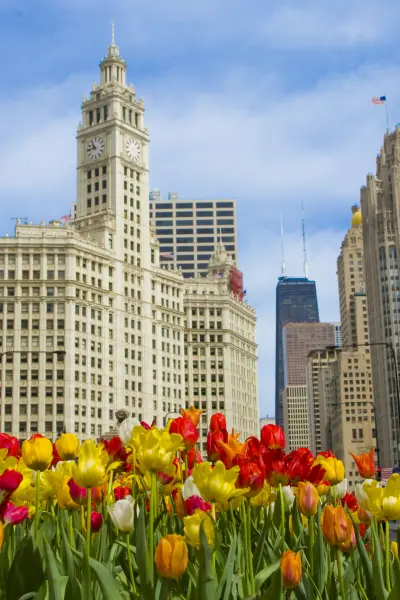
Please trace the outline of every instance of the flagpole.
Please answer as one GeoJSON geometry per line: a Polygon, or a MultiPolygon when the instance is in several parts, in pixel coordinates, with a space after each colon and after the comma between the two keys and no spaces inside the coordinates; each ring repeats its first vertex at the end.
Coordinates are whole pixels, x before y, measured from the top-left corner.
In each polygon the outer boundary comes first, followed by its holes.
{"type": "Polygon", "coordinates": [[[386,98],[385,104],[386,120],[387,128],[388,133],[389,131],[389,120],[388,113],[387,100],[386,98]]]}

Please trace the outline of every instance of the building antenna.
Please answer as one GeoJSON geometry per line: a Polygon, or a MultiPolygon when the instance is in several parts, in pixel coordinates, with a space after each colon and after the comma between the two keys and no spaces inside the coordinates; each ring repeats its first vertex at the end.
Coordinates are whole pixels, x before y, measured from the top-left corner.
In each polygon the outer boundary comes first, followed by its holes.
{"type": "Polygon", "coordinates": [[[111,45],[114,46],[115,46],[115,25],[114,20],[113,18],[111,23],[112,31],[112,36],[111,45]]]}
{"type": "Polygon", "coordinates": [[[304,214],[304,210],[303,201],[301,202],[302,222],[302,231],[303,247],[303,251],[304,263],[303,261],[304,277],[308,279],[308,270],[307,259],[306,240],[305,223],[304,214]]]}
{"type": "Polygon", "coordinates": [[[286,276],[286,269],[284,253],[284,240],[283,227],[283,223],[282,212],[280,216],[281,237],[281,274],[283,277],[286,276]]]}

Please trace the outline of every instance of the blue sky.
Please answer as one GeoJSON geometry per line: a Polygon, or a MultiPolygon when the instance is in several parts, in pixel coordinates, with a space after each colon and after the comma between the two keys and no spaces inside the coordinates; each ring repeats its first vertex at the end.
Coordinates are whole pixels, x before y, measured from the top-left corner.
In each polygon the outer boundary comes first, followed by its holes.
{"type": "Polygon", "coordinates": [[[0,0],[0,49],[3,56],[0,91],[0,235],[13,231],[13,217],[24,216],[35,222],[65,215],[75,198],[75,135],[80,116],[80,102],[98,76],[98,64],[110,42],[110,19],[115,18],[117,42],[128,64],[128,78],[145,101],[147,125],[151,136],[151,187],[158,187],[165,197],[169,191],[178,191],[182,198],[233,197],[237,200],[239,224],[239,263],[244,273],[249,303],[257,308],[260,372],[260,413],[272,415],[274,400],[274,340],[275,286],[280,270],[279,213],[284,215],[287,274],[295,276],[302,273],[300,201],[304,202],[307,222],[309,273],[317,282],[321,319],[338,320],[336,257],[349,222],[350,206],[359,200],[359,190],[368,172],[373,172],[385,129],[385,108],[371,105],[371,96],[387,94],[391,127],[399,120],[400,79],[398,30],[400,4],[395,0],[301,0],[273,2],[269,0],[203,0],[200,4],[179,0],[151,0],[147,3],[97,0],[0,0]]]}

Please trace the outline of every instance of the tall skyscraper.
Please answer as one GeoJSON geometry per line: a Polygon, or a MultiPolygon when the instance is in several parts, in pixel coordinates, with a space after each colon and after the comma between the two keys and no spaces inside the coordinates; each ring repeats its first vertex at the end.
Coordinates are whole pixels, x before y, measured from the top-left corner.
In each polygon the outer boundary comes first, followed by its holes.
{"type": "Polygon", "coordinates": [[[364,255],[370,336],[371,343],[386,343],[387,345],[375,345],[371,347],[372,376],[377,419],[376,423],[380,450],[380,464],[383,468],[398,465],[400,461],[400,441],[398,381],[400,332],[400,301],[399,264],[398,259],[400,251],[400,185],[398,176],[400,165],[400,128],[396,127],[395,131],[384,135],[384,142],[376,162],[376,176],[368,174],[365,187],[361,187],[361,204],[363,220],[364,255]]]}
{"type": "Polygon", "coordinates": [[[306,367],[308,354],[311,350],[322,349],[335,344],[335,325],[327,323],[289,323],[283,327],[284,394],[284,428],[287,442],[288,450],[309,445],[309,432],[306,367]]]}
{"type": "Polygon", "coordinates": [[[137,98],[133,84],[126,85],[126,65],[113,38],[107,55],[100,63],[100,84],[94,84],[82,104],[82,119],[77,131],[77,200],[71,220],[35,225],[17,222],[15,236],[0,238],[0,429],[21,439],[38,432],[54,439],[61,430],[74,431],[81,439],[105,434],[113,424],[115,410],[125,408],[133,417],[162,426],[167,414],[176,414],[181,407],[192,402],[203,409],[205,421],[213,411],[224,410],[228,428],[237,427],[249,435],[259,433],[255,330],[256,312],[242,301],[242,293],[231,257],[220,242],[210,259],[207,277],[186,281],[181,270],[160,265],[160,245],[148,220],[149,137],[144,122],[144,101],[137,98]],[[214,279],[214,269],[222,275],[214,279]]]}
{"type": "Polygon", "coordinates": [[[305,278],[293,278],[282,276],[279,277],[276,289],[276,343],[275,348],[276,352],[275,365],[275,416],[277,424],[283,427],[284,423],[283,397],[284,381],[283,346],[282,331],[284,326],[288,323],[298,323],[302,322],[311,323],[319,322],[319,317],[316,286],[315,282],[305,278]]]}
{"type": "Polygon", "coordinates": [[[342,243],[337,265],[343,347],[337,356],[337,361],[332,367],[332,385],[330,397],[331,407],[330,411],[331,417],[332,449],[344,463],[350,487],[353,487],[359,478],[355,464],[350,453],[358,454],[367,451],[376,446],[375,431],[374,402],[371,375],[371,359],[369,341],[368,315],[367,311],[368,299],[365,292],[364,255],[362,216],[358,206],[353,206],[350,227],[342,243]]]}
{"type": "Polygon", "coordinates": [[[216,250],[218,243],[223,243],[226,250],[230,253],[234,264],[238,265],[236,210],[236,203],[233,199],[225,200],[188,200],[180,199],[177,192],[169,193],[167,201],[161,199],[160,190],[153,190],[150,194],[150,216],[151,222],[155,227],[156,235],[160,242],[160,262],[169,264],[175,268],[180,268],[184,278],[192,278],[198,275],[206,276],[208,272],[208,263],[211,256],[216,250]]]}

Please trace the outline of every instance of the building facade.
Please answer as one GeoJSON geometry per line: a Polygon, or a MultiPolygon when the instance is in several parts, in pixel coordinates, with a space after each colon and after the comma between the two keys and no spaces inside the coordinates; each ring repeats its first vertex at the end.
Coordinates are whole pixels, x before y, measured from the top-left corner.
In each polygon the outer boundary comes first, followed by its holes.
{"type": "Polygon", "coordinates": [[[275,416],[277,425],[284,426],[284,412],[283,401],[284,379],[283,348],[282,329],[288,323],[310,322],[314,323],[319,322],[319,316],[316,287],[315,281],[311,281],[306,278],[291,278],[283,276],[278,278],[278,283],[276,289],[276,332],[275,355],[275,416]]]}
{"type": "Polygon", "coordinates": [[[376,424],[380,451],[380,466],[391,467],[400,463],[400,419],[398,387],[400,324],[399,248],[400,218],[400,184],[399,180],[400,158],[400,128],[396,127],[394,132],[387,133],[376,163],[376,176],[368,174],[365,186],[361,188],[361,203],[363,223],[364,257],[370,336],[371,343],[380,345],[371,345],[372,374],[376,412],[379,417],[376,424]]]}
{"type": "Polygon", "coordinates": [[[307,385],[289,385],[284,388],[283,396],[284,404],[284,427],[286,442],[286,446],[287,452],[298,448],[309,447],[310,442],[308,412],[307,395],[307,385]]]}
{"type": "Polygon", "coordinates": [[[222,242],[226,250],[230,252],[234,264],[238,264],[237,232],[236,215],[236,203],[233,199],[225,200],[183,200],[178,198],[178,193],[174,192],[170,193],[167,201],[162,200],[159,190],[153,190],[150,194],[150,218],[155,227],[157,237],[160,243],[160,262],[170,264],[175,268],[180,268],[184,278],[192,278],[199,274],[206,276],[208,272],[208,263],[212,254],[216,251],[218,243],[222,242]]]}
{"type": "MultiPolygon", "coordinates": [[[[17,224],[14,237],[0,238],[0,324],[1,390],[0,430],[24,438],[38,431],[54,438],[63,430],[76,432],[79,437],[100,436],[111,429],[116,409],[125,408],[136,418],[162,425],[167,414],[176,412],[194,399],[188,394],[192,381],[186,376],[192,359],[185,355],[185,337],[192,336],[192,310],[204,301],[210,330],[202,348],[218,362],[207,370],[205,392],[201,391],[201,404],[208,419],[215,406],[226,409],[228,427],[243,425],[243,431],[257,434],[259,426],[256,370],[255,313],[233,289],[224,273],[218,280],[194,280],[188,291],[181,270],[160,265],[160,246],[149,220],[148,198],[149,194],[148,178],[149,138],[144,122],[144,101],[137,98],[133,84],[126,85],[126,66],[113,39],[107,54],[100,64],[100,81],[82,101],[82,119],[77,131],[77,199],[70,224],[58,222],[36,225],[17,224]],[[237,367],[238,387],[230,381],[237,367]]],[[[219,263],[220,255],[210,260],[211,274],[219,263]]],[[[224,250],[229,269],[233,268],[232,259],[224,250]]]]}

